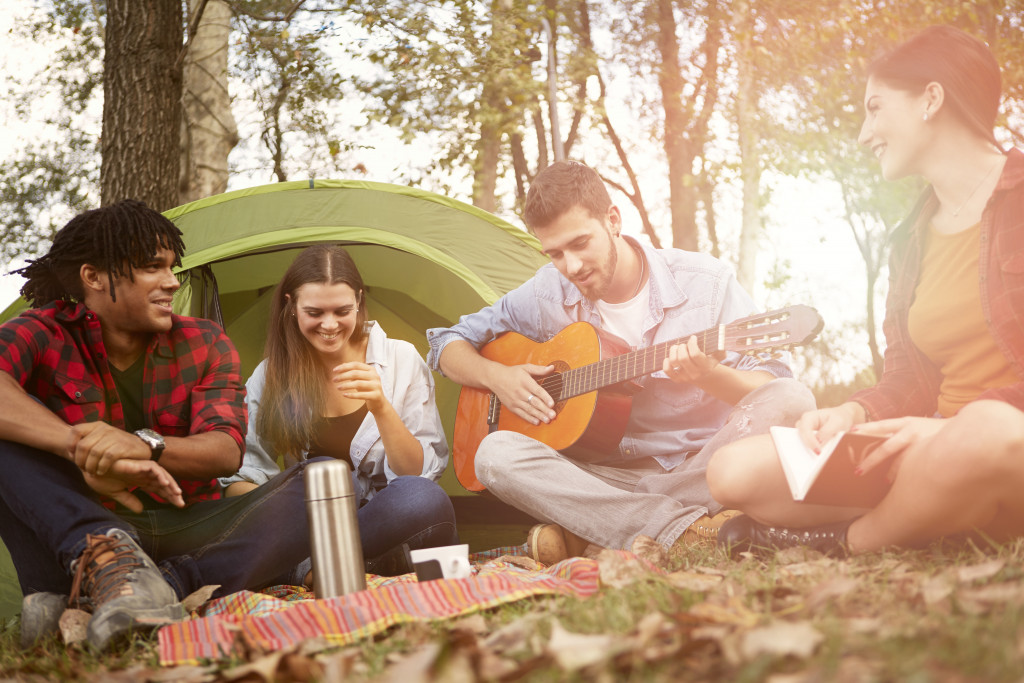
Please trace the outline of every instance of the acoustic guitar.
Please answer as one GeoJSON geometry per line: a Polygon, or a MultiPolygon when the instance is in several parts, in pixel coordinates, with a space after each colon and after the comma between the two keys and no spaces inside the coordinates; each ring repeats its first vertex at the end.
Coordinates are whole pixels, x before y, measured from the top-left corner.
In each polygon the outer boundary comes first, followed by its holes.
{"type": "Polygon", "coordinates": [[[534,425],[502,407],[494,392],[468,387],[462,387],[458,404],[454,431],[453,458],[457,480],[468,490],[481,491],[485,488],[475,476],[475,457],[478,446],[486,435],[497,430],[510,430],[529,436],[571,456],[585,457],[618,445],[624,435],[630,412],[631,396],[641,388],[631,380],[661,370],[670,348],[695,336],[702,353],[721,356],[729,350],[749,355],[781,351],[813,340],[824,326],[816,309],[803,305],[797,305],[739,320],[690,335],[633,351],[621,340],[585,322],[572,323],[547,342],[537,342],[515,332],[504,333],[479,349],[484,357],[507,365],[532,364],[554,367],[554,373],[537,380],[554,400],[556,416],[550,423],[534,425]]]}

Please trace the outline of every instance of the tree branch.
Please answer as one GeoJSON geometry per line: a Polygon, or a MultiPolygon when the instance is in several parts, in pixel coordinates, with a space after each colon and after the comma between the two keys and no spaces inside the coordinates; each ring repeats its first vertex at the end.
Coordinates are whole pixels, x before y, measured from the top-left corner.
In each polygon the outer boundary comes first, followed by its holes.
{"type": "Polygon", "coordinates": [[[179,52],[174,68],[179,68],[182,64],[188,52],[197,31],[206,7],[209,0],[201,0],[194,15],[189,23],[186,41],[179,52]]]}

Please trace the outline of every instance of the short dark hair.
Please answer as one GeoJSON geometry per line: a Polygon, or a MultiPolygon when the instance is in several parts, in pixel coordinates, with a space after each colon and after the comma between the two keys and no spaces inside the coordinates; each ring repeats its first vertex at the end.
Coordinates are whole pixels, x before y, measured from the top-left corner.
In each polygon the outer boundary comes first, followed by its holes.
{"type": "Polygon", "coordinates": [[[899,89],[916,93],[922,92],[929,82],[936,82],[942,85],[945,93],[945,101],[952,113],[985,139],[996,143],[993,132],[1001,98],[1001,78],[999,65],[991,51],[983,42],[959,29],[949,26],[932,26],[920,32],[875,60],[869,67],[868,75],[899,89]]]}
{"type": "Polygon", "coordinates": [[[174,266],[180,266],[184,250],[181,231],[168,219],[139,200],[123,200],[114,204],[84,212],[76,216],[56,233],[49,251],[38,259],[30,260],[29,265],[13,272],[22,274],[27,280],[20,293],[36,308],[56,300],[83,301],[84,293],[79,272],[83,264],[89,264],[108,274],[111,298],[116,301],[115,279],[125,275],[134,281],[133,269],[145,266],[161,248],[171,250],[175,255],[174,266]]]}
{"type": "Polygon", "coordinates": [[[575,206],[585,209],[592,218],[603,219],[612,203],[605,184],[593,169],[582,163],[574,161],[561,161],[548,166],[535,177],[527,194],[524,209],[524,221],[531,231],[548,225],[575,206]]]}

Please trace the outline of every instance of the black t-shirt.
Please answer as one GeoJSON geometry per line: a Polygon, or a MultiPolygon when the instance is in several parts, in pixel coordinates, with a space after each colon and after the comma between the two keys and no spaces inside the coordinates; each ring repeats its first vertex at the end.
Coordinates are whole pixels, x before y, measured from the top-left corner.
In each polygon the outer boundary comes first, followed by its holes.
{"type": "Polygon", "coordinates": [[[145,354],[142,354],[130,367],[122,371],[111,365],[110,368],[114,383],[123,408],[126,431],[131,432],[147,427],[143,405],[143,385],[145,362],[145,354]]]}
{"type": "Polygon", "coordinates": [[[352,465],[350,454],[351,442],[368,411],[365,404],[358,409],[346,415],[334,417],[326,417],[317,425],[315,442],[309,452],[308,458],[326,456],[345,461],[352,465]]]}

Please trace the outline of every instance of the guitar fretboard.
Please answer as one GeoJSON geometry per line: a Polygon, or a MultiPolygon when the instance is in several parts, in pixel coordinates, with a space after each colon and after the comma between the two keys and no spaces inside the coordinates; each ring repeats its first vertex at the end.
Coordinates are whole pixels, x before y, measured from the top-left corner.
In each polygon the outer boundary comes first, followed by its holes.
{"type": "MultiPolygon", "coordinates": [[[[565,400],[661,370],[671,347],[688,342],[688,336],[671,340],[565,371],[557,376],[544,377],[539,383],[557,401],[565,400]]],[[[725,324],[694,335],[702,352],[710,355],[724,350],[725,340],[725,324]]]]}

